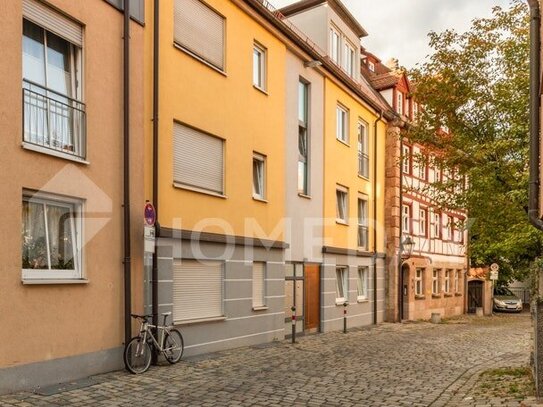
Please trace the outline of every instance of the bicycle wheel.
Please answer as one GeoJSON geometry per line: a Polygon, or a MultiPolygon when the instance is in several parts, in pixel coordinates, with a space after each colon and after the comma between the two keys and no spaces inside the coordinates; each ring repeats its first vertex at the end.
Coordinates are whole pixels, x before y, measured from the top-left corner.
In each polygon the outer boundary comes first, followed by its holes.
{"type": "Polygon", "coordinates": [[[144,373],[150,367],[152,353],[149,344],[142,341],[142,337],[133,337],[125,347],[124,354],[124,362],[127,370],[134,374],[144,373]]]}
{"type": "Polygon", "coordinates": [[[172,329],[168,332],[166,332],[164,342],[164,350],[163,352],[166,359],[169,363],[173,364],[177,363],[181,359],[184,349],[184,343],[183,338],[180,332],[176,329],[172,329]]]}

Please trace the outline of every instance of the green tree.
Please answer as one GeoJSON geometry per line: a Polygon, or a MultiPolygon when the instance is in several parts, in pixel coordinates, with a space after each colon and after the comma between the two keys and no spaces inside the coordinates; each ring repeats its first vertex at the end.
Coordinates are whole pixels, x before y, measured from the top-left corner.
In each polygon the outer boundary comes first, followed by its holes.
{"type": "Polygon", "coordinates": [[[496,6],[491,17],[473,20],[470,30],[462,34],[452,30],[429,34],[430,44],[435,52],[409,74],[416,85],[414,97],[423,107],[416,124],[406,131],[405,136],[437,151],[437,164],[456,171],[456,176],[448,182],[434,184],[428,190],[442,207],[467,208],[470,220],[470,255],[473,267],[498,262],[501,267],[501,281],[524,276],[532,262],[542,254],[543,246],[542,234],[528,223],[526,211],[528,198],[529,90],[529,9],[522,0],[513,0],[507,10],[496,6]],[[462,179],[469,179],[469,189],[461,188],[462,179]]]}

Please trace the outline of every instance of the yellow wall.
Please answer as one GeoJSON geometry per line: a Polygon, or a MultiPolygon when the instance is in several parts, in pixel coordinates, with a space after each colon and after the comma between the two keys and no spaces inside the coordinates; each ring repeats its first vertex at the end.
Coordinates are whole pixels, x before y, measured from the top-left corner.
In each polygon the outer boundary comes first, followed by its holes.
{"type": "MultiPolygon", "coordinates": [[[[220,218],[226,220],[230,226],[226,229],[219,227],[203,227],[204,231],[240,235],[255,235],[244,231],[246,218],[255,218],[267,236],[274,231],[284,215],[284,122],[286,47],[234,4],[223,0],[207,0],[208,4],[226,17],[226,74],[221,74],[173,45],[173,0],[163,0],[160,4],[160,108],[159,221],[161,226],[192,230],[199,222],[208,218],[220,218]],[[173,187],[172,133],[174,119],[225,139],[225,199],[173,187]],[[266,184],[267,204],[252,199],[252,162],[253,150],[267,156],[267,180],[266,184]],[[267,95],[252,86],[252,63],[253,39],[267,48],[267,95]]],[[[150,23],[146,32],[147,69],[146,90],[149,102],[152,89],[152,27],[150,23]]],[[[152,200],[152,161],[146,158],[146,198],[152,200]]],[[[146,151],[152,152],[152,126],[148,120],[146,131],[146,151]]],[[[146,2],[148,22],[152,13],[152,2],[146,2]]],[[[146,106],[147,118],[152,118],[152,106],[150,102],[146,106]]],[[[276,239],[283,238],[281,234],[271,236],[276,239]]]]}
{"type": "MultiPolygon", "coordinates": [[[[368,216],[369,222],[374,219],[373,208],[373,190],[372,186],[374,159],[374,124],[379,115],[363,104],[360,100],[341,88],[333,81],[328,78],[325,81],[325,107],[324,118],[325,122],[324,193],[324,216],[327,221],[324,231],[325,245],[339,248],[352,249],[357,249],[358,203],[359,192],[366,195],[368,200],[368,216]],[[358,176],[358,152],[357,148],[358,136],[357,125],[360,118],[368,124],[369,143],[368,150],[370,158],[370,180],[358,176]],[[348,188],[349,192],[348,213],[349,218],[348,225],[336,223],[336,188],[338,184],[348,188]],[[338,103],[349,110],[349,145],[336,140],[336,108],[338,103]]],[[[386,124],[381,120],[378,124],[377,179],[377,250],[382,253],[384,249],[384,174],[385,140],[386,124]]],[[[373,233],[370,222],[368,251],[373,251],[373,233]]]]}

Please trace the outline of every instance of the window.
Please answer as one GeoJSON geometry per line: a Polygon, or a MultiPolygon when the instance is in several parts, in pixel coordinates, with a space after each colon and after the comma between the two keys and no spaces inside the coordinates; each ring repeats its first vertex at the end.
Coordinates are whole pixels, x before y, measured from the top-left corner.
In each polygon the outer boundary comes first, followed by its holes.
{"type": "Polygon", "coordinates": [[[369,275],[367,267],[360,267],[358,268],[357,289],[357,300],[362,301],[368,299],[368,275],[369,275]]]}
{"type": "Polygon", "coordinates": [[[253,308],[260,308],[265,307],[265,263],[259,262],[253,262],[253,271],[252,294],[253,299],[252,302],[253,308]]]}
{"type": "Polygon", "coordinates": [[[403,173],[408,174],[412,173],[411,172],[411,150],[409,146],[403,145],[402,148],[402,169],[403,173]]]}
{"type": "Polygon", "coordinates": [[[336,303],[341,303],[348,302],[348,267],[336,267],[336,303]]]}
{"type": "Polygon", "coordinates": [[[309,84],[299,80],[298,91],[298,120],[299,124],[298,131],[298,193],[305,195],[309,195],[309,184],[308,180],[309,170],[309,124],[308,120],[309,100],[309,84]]]}
{"type": "Polygon", "coordinates": [[[411,232],[411,207],[408,205],[402,205],[402,223],[403,233],[408,234],[411,232]]]}
{"type": "Polygon", "coordinates": [[[358,247],[367,250],[368,246],[368,229],[367,220],[368,216],[367,212],[368,210],[367,199],[358,197],[358,247]]]}
{"type": "Polygon", "coordinates": [[[372,61],[368,61],[368,67],[371,72],[375,72],[375,65],[372,61]]]}
{"type": "Polygon", "coordinates": [[[225,18],[212,9],[203,2],[199,0],[175,0],[174,5],[174,42],[185,51],[202,61],[222,71],[225,71],[225,60],[224,56],[225,44],[225,18]]]}
{"type": "Polygon", "coordinates": [[[348,189],[341,186],[337,186],[336,189],[337,211],[336,212],[337,221],[341,223],[348,223],[348,189]]]}
{"type": "Polygon", "coordinates": [[[355,72],[355,52],[354,47],[353,47],[347,42],[345,42],[344,47],[344,60],[343,67],[345,71],[349,74],[349,76],[353,77],[355,72]]]}
{"type": "Polygon", "coordinates": [[[175,323],[198,320],[223,317],[223,262],[209,261],[201,262],[194,260],[184,260],[174,260],[173,269],[173,319],[175,323]]]}
{"type": "Polygon", "coordinates": [[[425,209],[419,209],[419,235],[426,237],[427,235],[427,210],[425,209]]]}
{"type": "Polygon", "coordinates": [[[23,0],[23,11],[22,63],[23,71],[23,137],[26,147],[35,146],[79,158],[86,158],[85,128],[85,106],[82,102],[82,27],[76,23],[55,12],[42,3],[32,0],[23,0]]]}
{"type": "Polygon", "coordinates": [[[442,178],[442,172],[440,167],[438,166],[437,165],[434,171],[434,182],[439,183],[437,182],[441,182],[442,178]]]}
{"type": "Polygon", "coordinates": [[[266,160],[265,156],[261,155],[257,153],[253,153],[253,198],[264,200],[266,198],[265,194],[265,190],[266,160]]]}
{"type": "Polygon", "coordinates": [[[201,192],[221,195],[224,195],[224,141],[216,137],[182,124],[174,122],[173,131],[173,155],[174,163],[173,167],[174,185],[201,192]]]}
{"type": "Polygon", "coordinates": [[[446,235],[446,240],[452,240],[453,238],[454,225],[454,221],[452,217],[451,216],[447,216],[446,235]]]}
{"type": "Polygon", "coordinates": [[[455,293],[459,293],[460,291],[460,270],[455,270],[454,281],[454,289],[455,293]]]}
{"type": "Polygon", "coordinates": [[[340,46],[341,38],[338,32],[333,28],[331,28],[330,31],[330,53],[332,60],[337,64],[341,63],[340,62],[340,46]]]}
{"type": "Polygon", "coordinates": [[[415,295],[419,296],[423,296],[424,294],[424,287],[423,283],[424,273],[424,269],[418,268],[416,269],[415,280],[415,295]]]}
{"type": "Polygon", "coordinates": [[[368,143],[367,125],[364,121],[359,121],[358,124],[358,175],[363,176],[361,177],[369,178],[369,166],[368,143]]]}
{"type": "Polygon", "coordinates": [[[401,92],[397,92],[397,97],[396,110],[401,116],[403,113],[403,95],[401,92]]]}
{"type": "Polygon", "coordinates": [[[266,49],[258,44],[255,43],[253,46],[253,85],[259,89],[266,91],[266,75],[267,77],[266,68],[266,63],[267,65],[266,56],[266,49]]]}
{"type": "Polygon", "coordinates": [[[70,200],[62,199],[44,194],[23,195],[22,210],[22,279],[82,279],[81,257],[82,245],[82,219],[81,212],[82,202],[74,199],[70,200]]]}
{"type": "Polygon", "coordinates": [[[441,215],[438,213],[434,213],[433,218],[434,216],[433,231],[433,237],[439,239],[441,236],[441,215]]]}
{"type": "Polygon", "coordinates": [[[436,295],[439,294],[440,291],[439,286],[439,278],[440,270],[436,269],[435,268],[432,272],[432,294],[436,295]]]}
{"type": "Polygon", "coordinates": [[[452,270],[447,269],[445,272],[444,293],[450,293],[450,289],[451,287],[450,283],[452,270]]]}
{"type": "Polygon", "coordinates": [[[348,111],[343,107],[338,105],[336,112],[336,138],[343,142],[348,143],[348,111]]]}
{"type": "Polygon", "coordinates": [[[419,178],[423,180],[426,180],[427,176],[427,168],[426,159],[421,152],[419,159],[418,166],[419,174],[419,178]]]}

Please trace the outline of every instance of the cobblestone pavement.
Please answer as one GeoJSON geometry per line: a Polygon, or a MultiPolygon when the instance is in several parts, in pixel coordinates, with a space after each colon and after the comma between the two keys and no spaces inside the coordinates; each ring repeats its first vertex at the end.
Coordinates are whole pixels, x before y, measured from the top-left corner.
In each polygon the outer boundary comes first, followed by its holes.
{"type": "Polygon", "coordinates": [[[27,393],[21,393],[0,397],[0,406],[57,406],[61,405],[92,406],[320,406],[519,406],[519,400],[505,400],[479,395],[475,398],[470,393],[480,373],[490,368],[506,366],[524,366],[529,363],[530,335],[530,319],[528,314],[478,318],[466,317],[436,325],[427,323],[385,324],[376,327],[352,330],[346,335],[339,332],[302,337],[295,346],[284,340],[270,345],[236,349],[185,360],[174,366],[164,365],[153,367],[145,374],[135,376],[122,371],[93,377],[93,386],[47,396],[27,393]]]}

